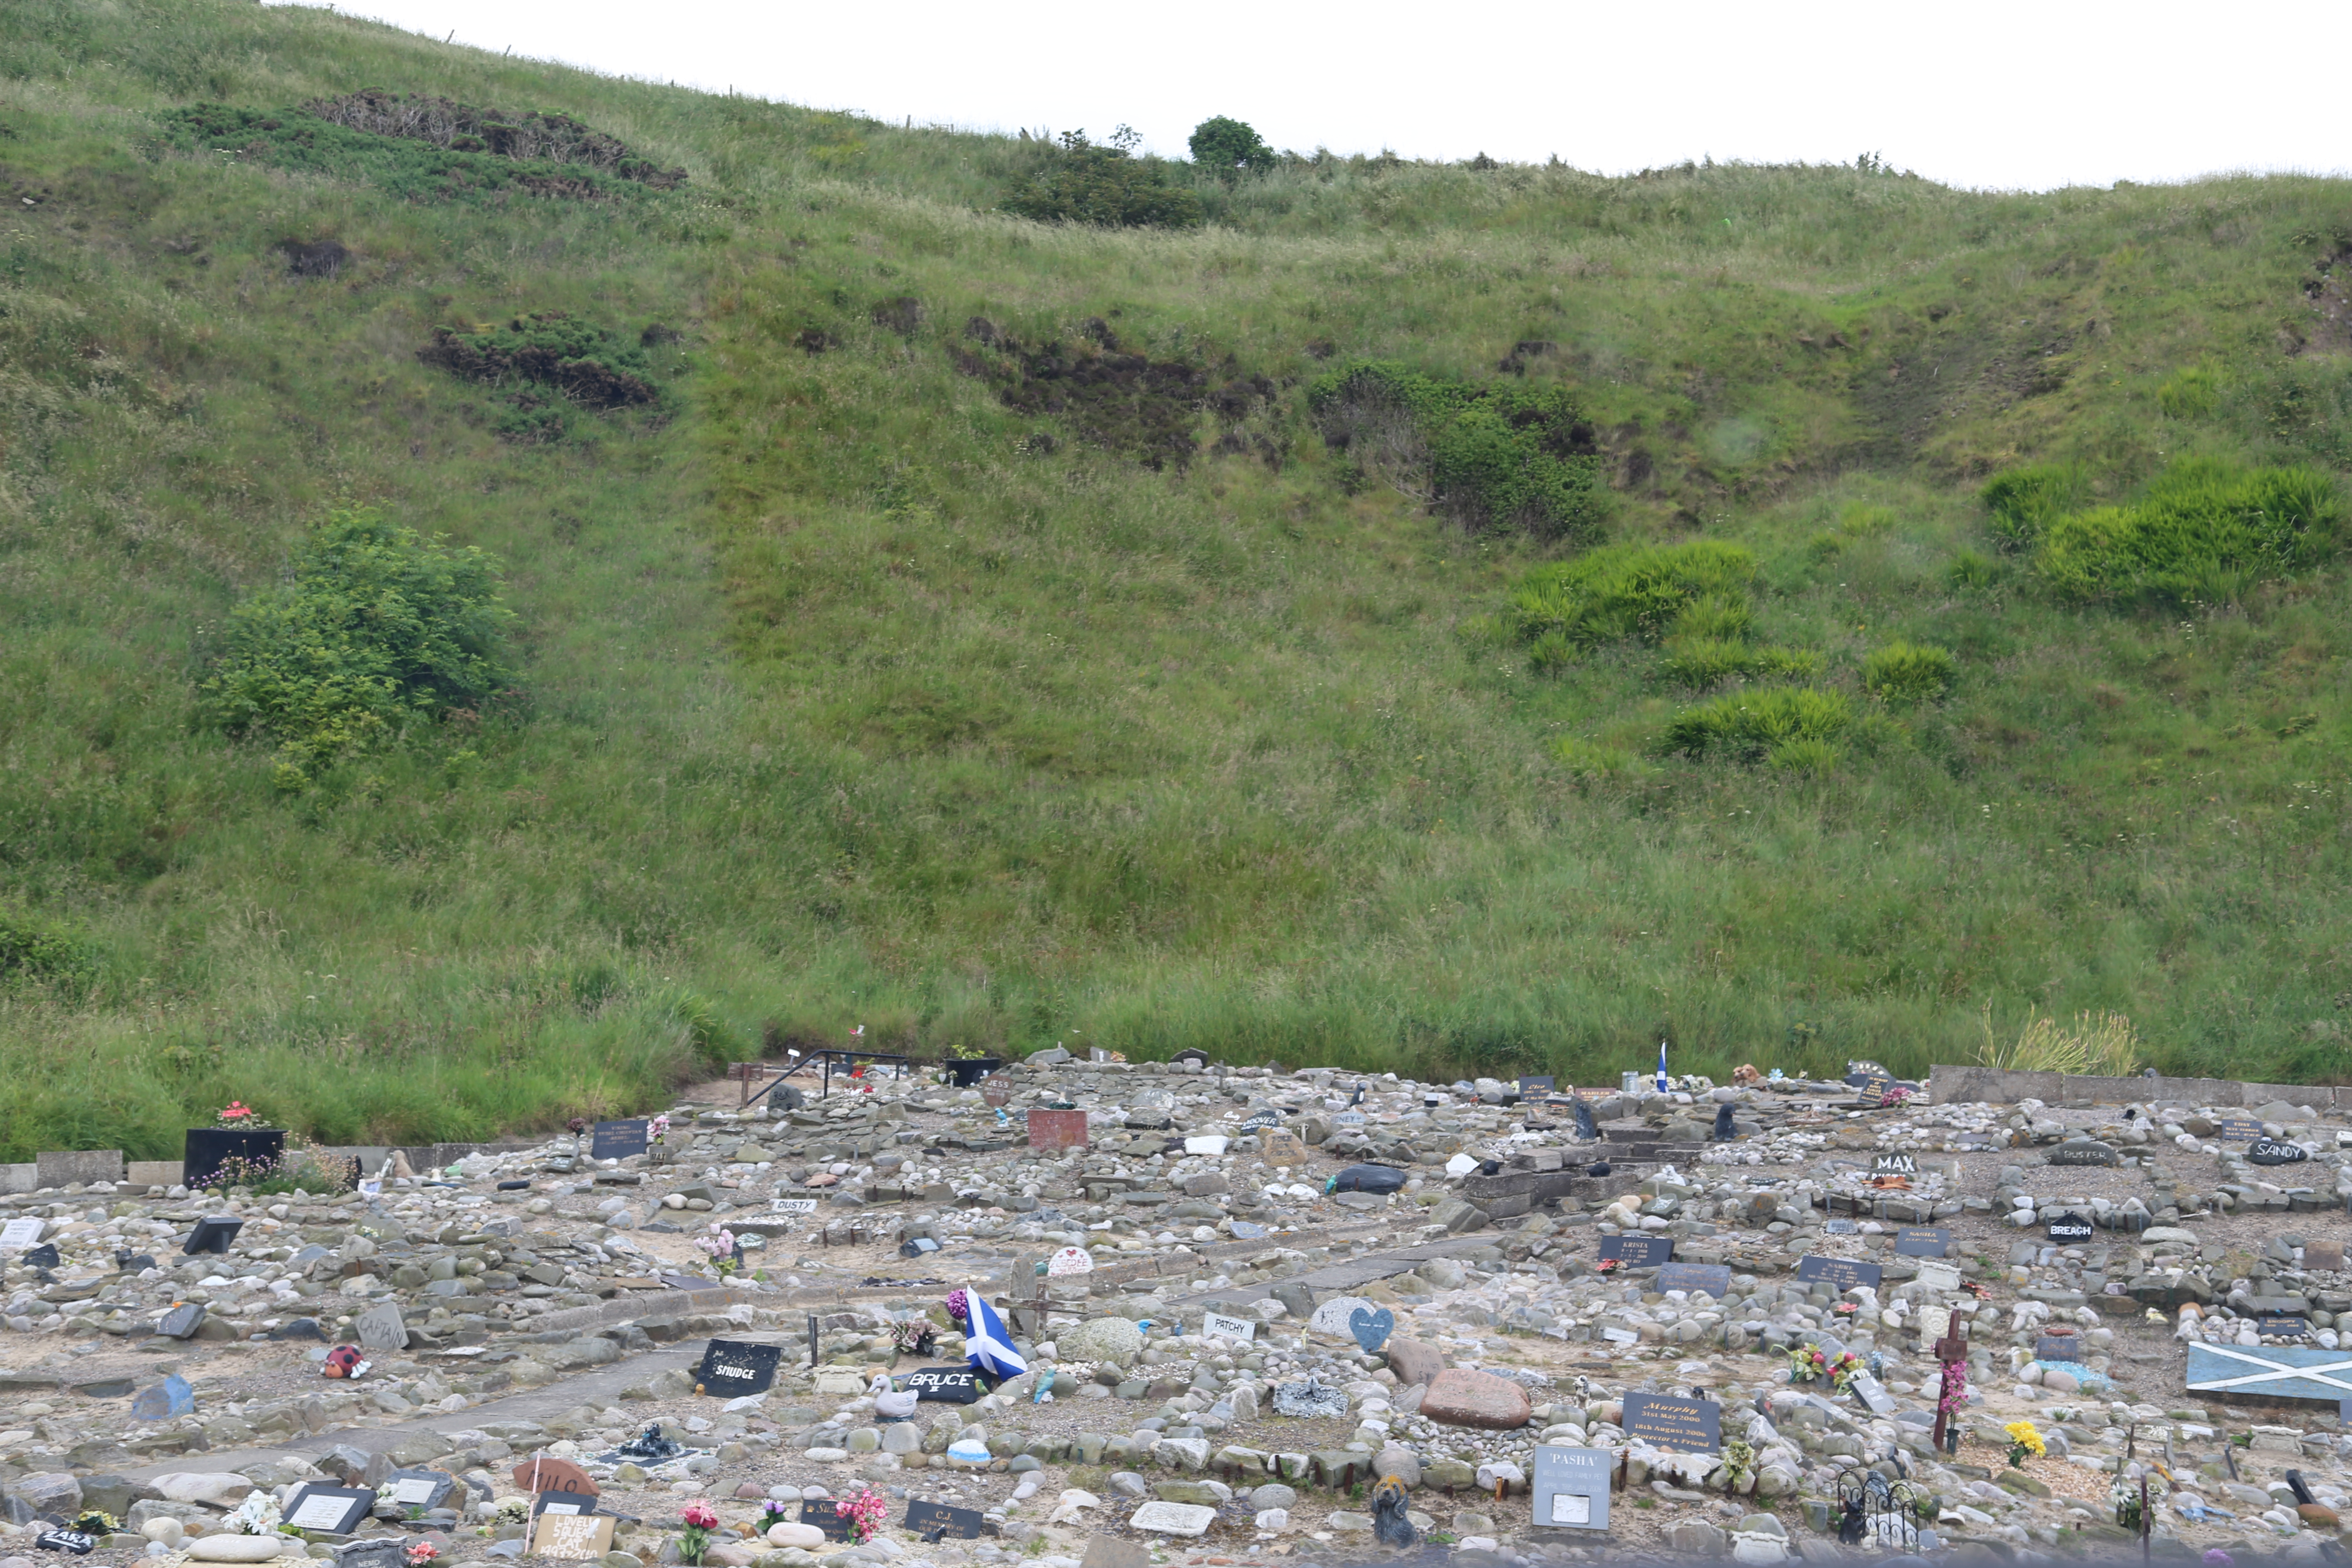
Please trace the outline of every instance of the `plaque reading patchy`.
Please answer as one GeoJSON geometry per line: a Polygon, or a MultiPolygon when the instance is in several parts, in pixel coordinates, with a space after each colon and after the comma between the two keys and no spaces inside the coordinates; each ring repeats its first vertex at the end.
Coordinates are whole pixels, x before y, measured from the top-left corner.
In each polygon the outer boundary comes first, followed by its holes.
{"type": "Polygon", "coordinates": [[[980,1538],[986,1531],[986,1516],[978,1510],[956,1507],[930,1500],[909,1499],[903,1527],[929,1543],[944,1539],[971,1540],[980,1538]]]}
{"type": "Polygon", "coordinates": [[[1534,1451],[1530,1482],[1534,1525],[1605,1531],[1608,1527],[1608,1510],[1614,1457],[1606,1449],[1539,1445],[1534,1451]]]}
{"type": "Polygon", "coordinates": [[[697,1375],[704,1393],[714,1397],[735,1398],[766,1392],[772,1387],[782,1351],[780,1345],[761,1345],[716,1339],[709,1342],[697,1375]]]}
{"type": "Polygon", "coordinates": [[[904,1376],[905,1390],[918,1393],[919,1401],[970,1405],[980,1395],[975,1373],[969,1367],[940,1367],[919,1368],[904,1376]]]}
{"type": "Polygon", "coordinates": [[[1873,1175],[1893,1175],[1912,1176],[1917,1173],[1916,1160],[1907,1152],[1895,1152],[1877,1153],[1873,1159],[1873,1175]]]}
{"type": "Polygon", "coordinates": [[[1840,1292],[1858,1286],[1877,1289],[1883,1274],[1883,1268],[1879,1264],[1809,1254],[1800,1260],[1797,1277],[1801,1282],[1825,1282],[1840,1292]]]}
{"type": "Polygon", "coordinates": [[[530,1554],[562,1560],[593,1561],[602,1559],[611,1549],[616,1520],[609,1514],[565,1514],[543,1510],[533,1531],[530,1542],[530,1554]]]}
{"type": "Polygon", "coordinates": [[[1720,1405],[1694,1398],[1628,1392],[1623,1398],[1624,1433],[1628,1438],[1637,1438],[1671,1452],[1710,1453],[1720,1451],[1720,1405]]]}
{"type": "Polygon", "coordinates": [[[1906,1226],[1895,1231],[1895,1250],[1898,1256],[1941,1258],[1947,1257],[1951,1240],[1951,1231],[1948,1226],[1906,1226]]]}
{"type": "Polygon", "coordinates": [[[1254,1341],[1256,1323],[1251,1320],[1234,1317],[1211,1310],[1204,1313],[1202,1330],[1204,1335],[1244,1342],[1254,1341]]]}
{"type": "Polygon", "coordinates": [[[300,1530],[348,1534],[371,1514],[379,1495],[372,1489],[303,1486],[289,1499],[280,1515],[285,1522],[300,1530]]]}
{"type": "Polygon", "coordinates": [[[591,1157],[597,1160],[626,1158],[645,1154],[649,1143],[649,1122],[645,1118],[595,1122],[592,1136],[591,1157]]]}
{"type": "Polygon", "coordinates": [[[1673,1238],[1644,1233],[1625,1233],[1601,1238],[1597,1256],[1602,1261],[1616,1260],[1624,1268],[1659,1267],[1672,1261],[1675,1245],[1673,1238]]]}
{"type": "Polygon", "coordinates": [[[1059,1150],[1082,1149],[1087,1146],[1087,1112],[1075,1110],[1062,1110],[1034,1109],[1026,1112],[1028,1141],[1032,1148],[1059,1150]]]}
{"type": "Polygon", "coordinates": [[[1678,1289],[1703,1292],[1719,1299],[1727,1297],[1730,1289],[1731,1270],[1727,1266],[1683,1262],[1670,1262],[1661,1267],[1655,1280],[1656,1288],[1662,1292],[1678,1289]]]}

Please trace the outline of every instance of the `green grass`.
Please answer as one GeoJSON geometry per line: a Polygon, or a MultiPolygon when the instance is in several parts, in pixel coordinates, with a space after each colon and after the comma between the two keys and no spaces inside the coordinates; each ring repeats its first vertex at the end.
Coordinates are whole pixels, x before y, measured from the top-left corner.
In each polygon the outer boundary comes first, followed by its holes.
{"type": "Polygon", "coordinates": [[[1189,184],[1205,226],[1115,230],[1032,224],[1000,209],[1052,164],[1049,148],[610,79],[453,48],[311,8],[27,0],[0,27],[0,930],[28,932],[0,991],[0,1155],[85,1143],[159,1155],[232,1097],[329,1141],[475,1134],[651,1104],[679,1076],[782,1042],[866,1037],[940,1048],[1083,1045],[1433,1071],[1544,1069],[1591,1084],[1673,1042],[1682,1066],[1918,1067],[1974,1050],[1983,1014],[2126,1012],[2162,1068],[2285,1081],[2338,1075],[2352,941],[2344,907],[2348,592],[2328,508],[2352,448],[2352,363],[2330,351],[2302,286],[2343,242],[2344,184],[2303,176],[1991,195],[1862,169],[1710,165],[1610,180],[1568,169],[1330,159],[1189,184]],[[502,560],[519,694],[339,757],[286,791],[271,740],[225,735],[201,703],[241,605],[286,580],[320,522],[349,507],[502,560]],[[564,115],[686,182],[583,195],[437,193],[415,158],[489,157],[404,140],[320,165],[173,146],[168,115],[210,103],[258,113],[373,89],[564,115]],[[1496,413],[1471,458],[1538,448],[1607,490],[1568,539],[1462,526],[1427,465],[1333,448],[1307,389],[1335,366],[1370,361],[1464,389],[1496,413]],[[455,353],[530,353],[554,321],[652,395],[519,406],[571,386],[455,353]],[[1895,645],[1949,654],[1938,695],[1880,700],[1895,645]],[[2063,475],[2007,527],[1979,492],[2025,468],[2063,475]],[[2299,522],[2242,487],[2294,469],[2299,522]]]}

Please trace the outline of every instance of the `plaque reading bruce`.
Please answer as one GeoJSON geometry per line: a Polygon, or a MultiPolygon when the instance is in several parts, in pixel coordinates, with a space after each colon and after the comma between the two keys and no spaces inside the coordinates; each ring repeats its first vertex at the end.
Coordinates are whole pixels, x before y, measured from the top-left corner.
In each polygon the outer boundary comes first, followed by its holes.
{"type": "Polygon", "coordinates": [[[980,1395],[975,1374],[970,1367],[940,1367],[920,1368],[905,1375],[905,1389],[918,1394],[919,1401],[970,1405],[980,1395]]]}
{"type": "Polygon", "coordinates": [[[1628,1438],[1637,1438],[1671,1452],[1710,1453],[1720,1451],[1720,1405],[1686,1396],[1670,1396],[1634,1392],[1626,1394],[1623,1400],[1624,1433],[1628,1438]]]}
{"type": "Polygon", "coordinates": [[[1809,1254],[1800,1260],[1797,1277],[1801,1282],[1825,1282],[1840,1292],[1859,1286],[1877,1289],[1884,1270],[1879,1264],[1809,1254]]]}
{"type": "Polygon", "coordinates": [[[1675,1242],[1669,1237],[1643,1233],[1626,1233],[1601,1238],[1597,1255],[1602,1261],[1614,1260],[1626,1268],[1662,1266],[1673,1260],[1675,1242]]]}

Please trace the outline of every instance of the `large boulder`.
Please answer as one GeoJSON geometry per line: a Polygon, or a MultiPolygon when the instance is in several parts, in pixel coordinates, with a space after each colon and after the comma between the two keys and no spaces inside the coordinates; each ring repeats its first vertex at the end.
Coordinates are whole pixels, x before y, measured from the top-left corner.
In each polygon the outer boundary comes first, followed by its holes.
{"type": "Polygon", "coordinates": [[[1516,1383],[1481,1372],[1458,1368],[1441,1371],[1432,1379],[1420,1408],[1420,1415],[1439,1424],[1494,1430],[1516,1429],[1528,1422],[1532,1408],[1525,1390],[1516,1383]]]}
{"type": "Polygon", "coordinates": [[[179,1502],[200,1502],[226,1509],[242,1501],[255,1488],[246,1476],[233,1473],[174,1472],[157,1477],[152,1483],[163,1499],[179,1502]]]}
{"type": "Polygon", "coordinates": [[[1447,1366],[1447,1357],[1433,1345],[1412,1339],[1392,1336],[1384,1348],[1390,1369],[1395,1373],[1401,1389],[1428,1384],[1447,1366]]]}
{"type": "Polygon", "coordinates": [[[1095,1318],[1071,1330],[1061,1331],[1056,1338],[1057,1355],[1065,1361],[1112,1362],[1124,1366],[1135,1365],[1143,1349],[1143,1334],[1135,1322],[1125,1318],[1095,1318]]]}

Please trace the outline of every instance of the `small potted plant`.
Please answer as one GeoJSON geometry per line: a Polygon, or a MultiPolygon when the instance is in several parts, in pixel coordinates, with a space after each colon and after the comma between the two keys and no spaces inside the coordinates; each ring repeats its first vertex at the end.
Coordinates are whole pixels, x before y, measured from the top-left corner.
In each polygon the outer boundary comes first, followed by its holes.
{"type": "Polygon", "coordinates": [[[265,1179],[276,1171],[283,1156],[288,1133],[271,1127],[258,1112],[240,1100],[233,1100],[218,1111],[211,1127],[186,1130],[184,1144],[183,1184],[191,1188],[246,1184],[265,1179]]]}

